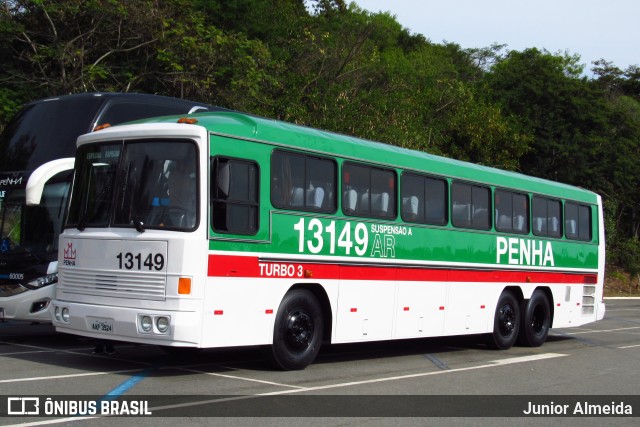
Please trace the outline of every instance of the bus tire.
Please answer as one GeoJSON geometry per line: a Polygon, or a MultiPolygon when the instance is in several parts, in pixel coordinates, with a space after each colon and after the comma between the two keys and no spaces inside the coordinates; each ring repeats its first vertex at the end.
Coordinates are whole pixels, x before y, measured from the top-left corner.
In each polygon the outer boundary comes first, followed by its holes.
{"type": "Polygon", "coordinates": [[[315,296],[309,291],[302,289],[294,289],[286,294],[279,307],[274,326],[273,344],[267,351],[267,355],[276,368],[283,370],[302,370],[312,363],[319,351],[321,345],[324,325],[321,306],[315,296]]]}
{"type": "Polygon", "coordinates": [[[511,291],[505,289],[500,296],[495,310],[493,332],[490,337],[490,343],[495,349],[505,350],[511,348],[515,343],[518,337],[520,327],[520,305],[517,299],[511,291]]]}
{"type": "Polygon", "coordinates": [[[531,347],[540,347],[546,340],[550,326],[550,304],[546,294],[542,291],[536,289],[525,306],[523,303],[522,316],[522,321],[518,340],[519,344],[531,347]]]}

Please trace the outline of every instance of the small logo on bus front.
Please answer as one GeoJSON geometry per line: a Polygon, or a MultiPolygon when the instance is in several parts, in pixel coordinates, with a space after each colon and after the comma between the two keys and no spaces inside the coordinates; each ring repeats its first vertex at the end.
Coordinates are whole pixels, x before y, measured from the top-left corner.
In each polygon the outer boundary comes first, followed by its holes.
{"type": "Polygon", "coordinates": [[[76,255],[76,251],[73,247],[73,243],[68,241],[66,249],[65,247],[64,250],[64,265],[75,266],[76,255]]]}

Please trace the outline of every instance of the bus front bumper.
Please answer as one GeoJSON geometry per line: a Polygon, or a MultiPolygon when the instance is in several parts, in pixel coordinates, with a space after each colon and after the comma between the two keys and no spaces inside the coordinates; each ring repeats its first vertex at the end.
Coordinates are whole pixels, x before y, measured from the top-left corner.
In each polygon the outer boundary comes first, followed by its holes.
{"type": "Polygon", "coordinates": [[[17,320],[34,322],[51,323],[50,307],[51,307],[50,301],[55,297],[55,285],[49,285],[38,289],[30,290],[10,296],[6,296],[0,297],[0,319],[11,320],[17,320]]]}
{"type": "Polygon", "coordinates": [[[196,312],[172,311],[161,311],[139,308],[97,305],[82,303],[54,300],[51,304],[51,320],[57,331],[77,335],[99,339],[120,341],[169,346],[198,347],[200,342],[200,318],[196,312]]]}

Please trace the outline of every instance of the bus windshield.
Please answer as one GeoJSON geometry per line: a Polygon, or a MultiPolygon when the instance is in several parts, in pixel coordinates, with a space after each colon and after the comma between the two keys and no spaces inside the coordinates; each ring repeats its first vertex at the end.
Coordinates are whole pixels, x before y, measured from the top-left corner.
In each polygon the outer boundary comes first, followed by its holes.
{"type": "Polygon", "coordinates": [[[17,114],[13,120],[8,124],[0,138],[0,150],[4,153],[0,160],[0,171],[31,171],[43,164],[54,159],[65,157],[72,157],[75,152],[75,141],[78,135],[88,132],[91,124],[103,100],[98,97],[83,99],[66,99],[63,107],[57,100],[35,103],[27,106],[17,114]]]}
{"type": "Polygon", "coordinates": [[[57,250],[58,242],[57,237],[62,229],[70,182],[70,171],[60,174],[45,185],[41,204],[37,206],[28,206],[24,205],[25,192],[23,188],[4,191],[4,197],[0,197],[0,253],[4,254],[31,253],[48,253],[57,250]]]}
{"type": "Polygon", "coordinates": [[[197,225],[197,150],[195,144],[184,141],[163,141],[123,142],[95,145],[86,145],[79,148],[76,159],[76,174],[67,225],[83,230],[87,227],[103,227],[108,226],[135,227],[140,233],[149,228],[163,228],[181,231],[193,230],[197,225]]]}

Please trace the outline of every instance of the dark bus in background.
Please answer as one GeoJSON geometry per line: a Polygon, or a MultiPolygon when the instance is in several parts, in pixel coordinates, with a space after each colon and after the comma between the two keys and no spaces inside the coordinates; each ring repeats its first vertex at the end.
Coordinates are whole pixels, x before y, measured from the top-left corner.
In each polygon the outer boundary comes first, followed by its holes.
{"type": "Polygon", "coordinates": [[[0,318],[50,323],[49,302],[55,294],[54,285],[57,281],[57,263],[58,241],[67,207],[75,154],[77,137],[105,126],[156,116],[193,113],[223,109],[185,100],[153,95],[117,93],[88,93],[42,99],[26,104],[7,125],[0,136],[0,318]],[[25,189],[31,174],[52,177],[43,183],[39,199],[26,204],[25,189]]]}

